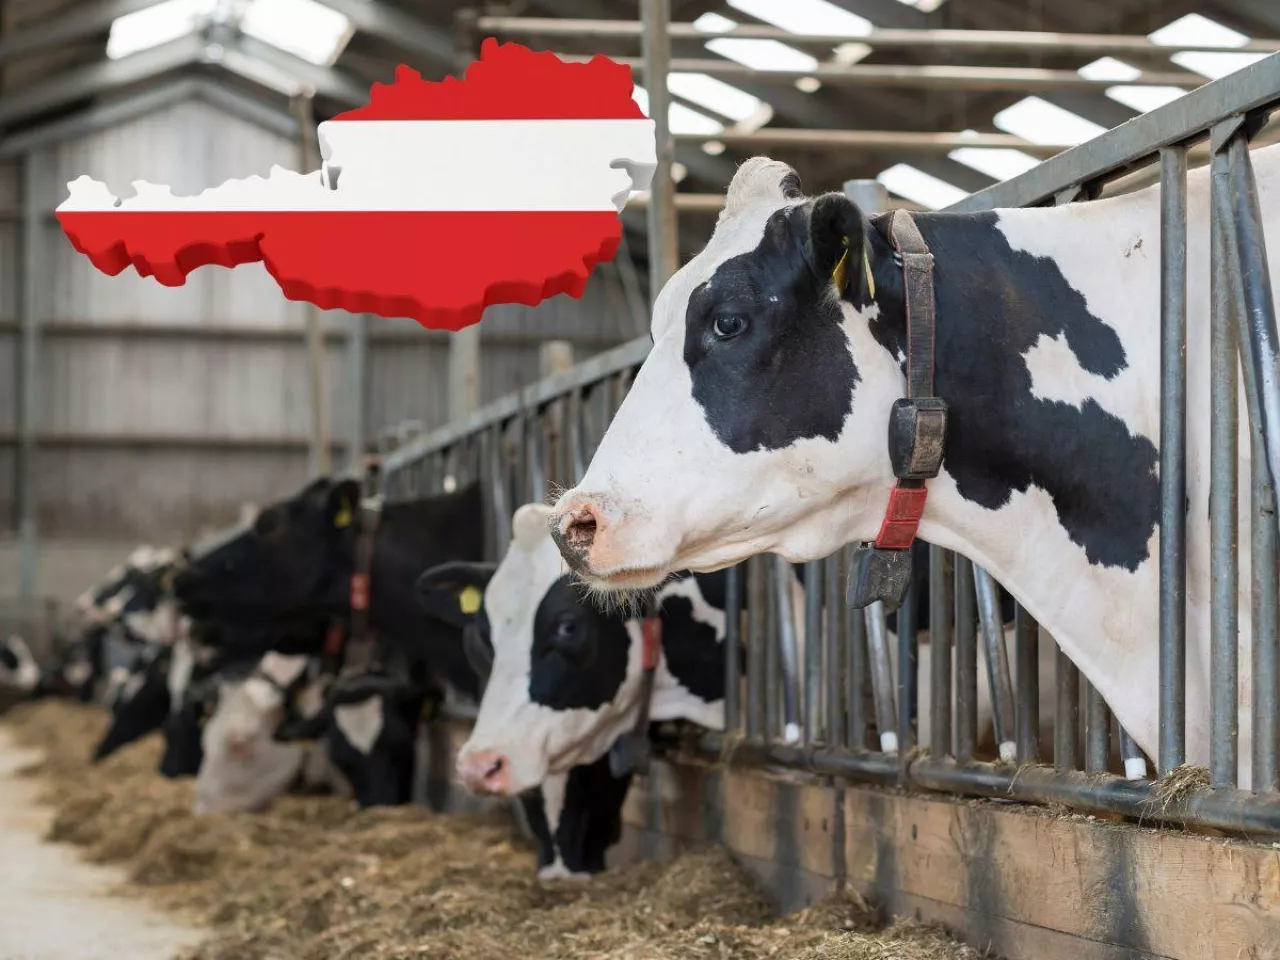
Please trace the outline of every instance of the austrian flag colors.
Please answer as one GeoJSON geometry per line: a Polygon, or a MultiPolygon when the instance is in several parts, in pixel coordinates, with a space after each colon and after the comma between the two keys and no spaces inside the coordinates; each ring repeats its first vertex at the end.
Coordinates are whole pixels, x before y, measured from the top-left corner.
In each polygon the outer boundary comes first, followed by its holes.
{"type": "Polygon", "coordinates": [[[656,163],[654,128],[634,100],[630,69],[600,56],[577,64],[490,39],[462,80],[429,81],[403,65],[392,84],[375,84],[369,104],[318,125],[323,168],[307,175],[273,166],[269,176],[230,181],[194,196],[175,197],[167,186],[135,181],[136,196],[121,201],[103,184],[84,176],[69,184],[70,195],[56,213],[71,243],[103,272],[114,276],[130,266],[165,285],[180,286],[191,271],[208,264],[229,267],[261,260],[289,299],[385,316],[409,316],[429,327],[455,330],[479,321],[486,306],[499,303],[535,304],[560,292],[579,297],[595,264],[613,258],[620,239],[619,213],[631,191],[647,189],[656,163]]]}

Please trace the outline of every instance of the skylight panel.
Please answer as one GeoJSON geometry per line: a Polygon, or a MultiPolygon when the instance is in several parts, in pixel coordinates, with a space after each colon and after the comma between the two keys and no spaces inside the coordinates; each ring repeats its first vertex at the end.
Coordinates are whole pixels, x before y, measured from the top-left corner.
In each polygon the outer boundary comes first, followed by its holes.
{"type": "Polygon", "coordinates": [[[1241,46],[1249,42],[1249,37],[1198,13],[1190,13],[1178,19],[1148,35],[1148,39],[1161,46],[1185,46],[1189,45],[1231,48],[1241,46]]]}
{"type": "Polygon", "coordinates": [[[668,88],[672,93],[702,106],[721,116],[740,122],[753,117],[761,110],[763,103],[760,99],[738,88],[703,73],[670,73],[668,77],[668,88]]]}
{"type": "Polygon", "coordinates": [[[735,21],[718,13],[710,12],[703,14],[693,21],[693,25],[697,30],[705,32],[723,32],[731,30],[738,25],[735,21]]]}
{"type": "Polygon", "coordinates": [[[817,68],[819,62],[809,54],[775,40],[765,40],[719,37],[707,42],[706,47],[712,51],[752,69],[767,71],[811,71],[817,68]]]}
{"type": "Polygon", "coordinates": [[[800,34],[829,34],[856,37],[865,36],[873,30],[873,24],[865,18],[825,0],[728,0],[729,6],[790,32],[800,34]]]}
{"type": "Polygon", "coordinates": [[[942,208],[957,202],[967,196],[966,192],[951,184],[907,164],[899,163],[883,171],[877,176],[877,180],[895,195],[934,209],[942,208]]]}
{"type": "Polygon", "coordinates": [[[951,159],[978,171],[996,180],[1005,180],[1024,173],[1037,165],[1040,161],[1025,152],[1012,148],[988,148],[964,147],[951,151],[948,155],[951,159]]]}
{"type": "MultiPolygon", "coordinates": [[[[1185,91],[1172,86],[1135,86],[1124,85],[1106,88],[1106,96],[1139,112],[1145,112],[1166,104],[1182,96],[1185,91]]],[[[1104,57],[1078,69],[1078,73],[1086,79],[1120,81],[1131,81],[1141,76],[1142,71],[1130,64],[1111,57],[1104,57]]]]}
{"type": "MultiPolygon", "coordinates": [[[[674,134],[712,137],[725,131],[723,125],[717,121],[682,104],[672,102],[669,107],[668,116],[669,131],[674,134]]],[[[640,107],[646,116],[650,116],[650,102],[647,90],[637,84],[633,91],[633,98],[640,107]]]]}
{"type": "Polygon", "coordinates": [[[174,40],[195,31],[202,18],[213,12],[217,0],[164,0],[154,5],[117,18],[112,23],[106,49],[107,58],[118,59],[174,40]]]}
{"type": "MultiPolygon", "coordinates": [[[[1189,45],[1222,47],[1226,49],[1243,46],[1249,42],[1250,37],[1198,13],[1191,13],[1148,35],[1150,40],[1160,45],[1169,46],[1189,45]]],[[[1182,51],[1172,55],[1170,60],[1186,69],[1211,79],[1217,79],[1265,58],[1265,53],[1222,53],[1202,51],[1182,51]]]]}
{"type": "Polygon", "coordinates": [[[341,13],[315,0],[252,0],[245,11],[239,26],[243,33],[317,65],[331,65],[342,51],[353,31],[350,21],[341,13]]]}
{"type": "Polygon", "coordinates": [[[1078,144],[1103,133],[1106,128],[1035,96],[1029,96],[996,114],[993,120],[994,125],[1000,129],[1035,144],[1078,144]]]}

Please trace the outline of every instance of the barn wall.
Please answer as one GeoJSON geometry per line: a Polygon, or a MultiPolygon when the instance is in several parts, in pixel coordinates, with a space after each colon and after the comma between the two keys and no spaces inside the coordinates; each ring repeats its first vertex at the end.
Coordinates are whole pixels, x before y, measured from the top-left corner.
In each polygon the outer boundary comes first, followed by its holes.
{"type": "MultiPolygon", "coordinates": [[[[38,495],[42,533],[48,537],[176,542],[191,537],[201,525],[234,519],[241,502],[271,500],[306,481],[310,416],[304,332],[308,306],[286,301],[261,265],[199,270],[180,288],[167,288],[130,271],[108,278],[72,249],[51,216],[69,181],[84,173],[106,182],[117,194],[128,193],[133,179],[170,184],[175,193],[191,193],[234,177],[267,174],[273,164],[296,168],[296,146],[289,140],[204,102],[194,100],[44,149],[39,158],[45,223],[39,284],[44,335],[40,368],[38,495]]],[[[636,336],[614,268],[606,266],[593,278],[581,302],[562,296],[535,309],[516,306],[492,309],[482,328],[481,398],[484,403],[537,378],[539,343],[548,338],[568,339],[580,359],[636,336]]],[[[424,331],[410,320],[371,319],[364,433],[372,441],[380,428],[410,418],[434,427],[446,419],[448,334],[424,331]]],[[[10,529],[13,510],[18,294],[21,276],[20,164],[0,165],[0,378],[10,386],[0,390],[0,531],[10,529]]],[[[328,409],[337,465],[345,464],[351,411],[345,346],[350,314],[332,310],[319,313],[326,335],[328,409]]]]}

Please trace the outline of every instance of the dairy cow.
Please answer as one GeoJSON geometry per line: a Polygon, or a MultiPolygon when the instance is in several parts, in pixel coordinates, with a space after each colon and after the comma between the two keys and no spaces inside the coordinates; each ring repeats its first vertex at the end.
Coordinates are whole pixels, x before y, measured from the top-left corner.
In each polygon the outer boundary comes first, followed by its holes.
{"type": "MultiPolygon", "coordinates": [[[[735,174],[716,228],[705,249],[673,277],[654,303],[653,349],[581,481],[558,499],[552,527],[568,563],[598,591],[652,586],[674,569],[712,570],[767,551],[798,561],[824,556],[842,544],[876,538],[894,482],[885,437],[892,404],[905,394],[906,325],[903,278],[880,217],[868,217],[842,194],[805,198],[794,171],[782,163],[754,157],[735,174]]],[[[933,257],[937,315],[935,386],[949,408],[942,473],[930,481],[919,536],[963,553],[989,570],[1046,626],[1148,754],[1156,750],[1160,343],[1159,186],[1110,199],[1055,207],[914,216],[933,257]]],[[[1201,168],[1188,177],[1188,335],[1187,368],[1188,637],[1187,750],[1191,763],[1208,761],[1208,485],[1209,175],[1201,168]]],[[[1265,228],[1275,237],[1280,146],[1253,152],[1265,228]]],[[[1240,657],[1240,777],[1249,783],[1251,701],[1250,656],[1240,657]]],[[[1249,551],[1241,552],[1241,644],[1248,644],[1249,551]]],[[[1242,417],[1239,470],[1248,491],[1250,444],[1242,417]]]]}

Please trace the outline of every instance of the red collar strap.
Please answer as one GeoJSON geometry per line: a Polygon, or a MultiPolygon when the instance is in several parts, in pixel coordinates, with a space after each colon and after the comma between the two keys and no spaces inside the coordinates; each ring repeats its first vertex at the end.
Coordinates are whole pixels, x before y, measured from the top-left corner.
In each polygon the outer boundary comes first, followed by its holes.
{"type": "Polygon", "coordinates": [[[942,465],[948,405],[934,393],[935,300],[932,256],[911,214],[897,209],[886,217],[888,237],[903,273],[904,305],[906,326],[907,396],[893,403],[888,432],[890,460],[897,482],[892,490],[881,527],[874,544],[861,546],[855,553],[845,596],[849,605],[859,609],[879,600],[891,610],[899,606],[912,572],[909,551],[915,539],[927,499],[925,481],[936,477],[942,465]]]}
{"type": "Polygon", "coordinates": [[[345,643],[346,633],[345,624],[340,620],[335,620],[331,625],[326,635],[323,650],[324,657],[328,660],[336,659],[341,653],[345,643]]]}
{"type": "Polygon", "coordinates": [[[652,671],[657,667],[661,657],[662,647],[662,622],[660,617],[654,616],[642,619],[642,635],[643,639],[642,656],[642,666],[647,671],[652,671]]]}

